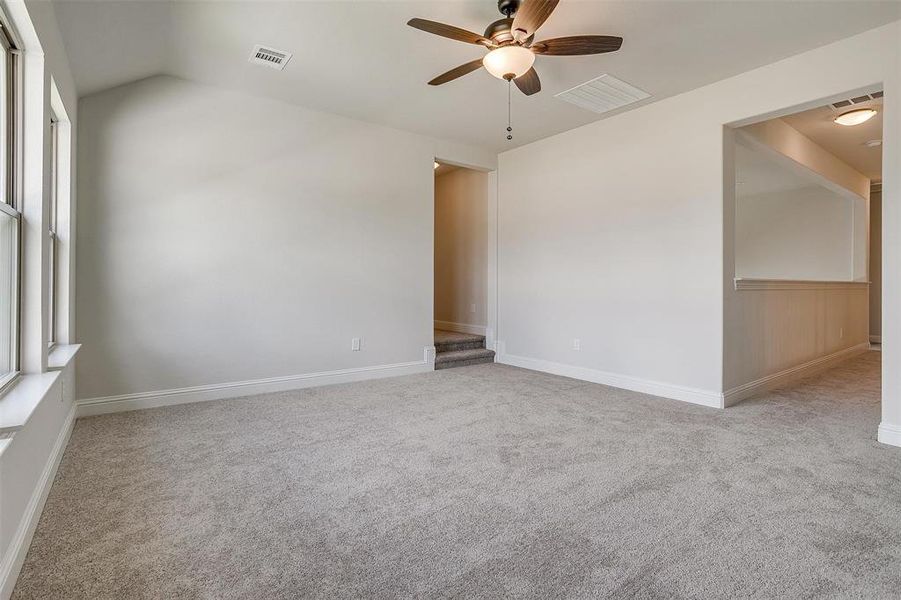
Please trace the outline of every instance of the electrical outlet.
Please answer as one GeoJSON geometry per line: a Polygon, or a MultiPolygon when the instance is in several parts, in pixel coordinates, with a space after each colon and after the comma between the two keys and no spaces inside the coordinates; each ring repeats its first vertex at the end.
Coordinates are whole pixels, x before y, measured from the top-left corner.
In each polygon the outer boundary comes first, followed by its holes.
{"type": "Polygon", "coordinates": [[[470,312],[474,314],[475,312],[476,314],[476,305],[474,302],[470,307],[470,312]]]}
{"type": "Polygon", "coordinates": [[[362,338],[352,338],[352,351],[360,351],[362,346],[362,338]]]}
{"type": "Polygon", "coordinates": [[[572,349],[575,351],[580,351],[581,347],[581,344],[580,339],[573,339],[572,344],[572,349]]]}

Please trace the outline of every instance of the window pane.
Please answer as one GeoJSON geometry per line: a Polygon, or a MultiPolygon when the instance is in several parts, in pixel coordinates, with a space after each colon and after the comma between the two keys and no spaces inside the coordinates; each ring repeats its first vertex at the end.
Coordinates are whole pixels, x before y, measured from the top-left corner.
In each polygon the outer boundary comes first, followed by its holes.
{"type": "Polygon", "coordinates": [[[10,64],[11,55],[6,47],[0,44],[0,201],[11,204],[11,200],[8,196],[9,188],[10,163],[9,159],[10,151],[10,125],[9,121],[10,113],[11,97],[9,84],[10,64]]]}
{"type": "Polygon", "coordinates": [[[57,291],[56,281],[58,244],[56,235],[51,232],[50,239],[50,269],[49,280],[50,284],[49,295],[50,300],[49,305],[49,320],[48,324],[49,334],[49,341],[52,345],[56,340],[55,332],[56,328],[56,305],[57,307],[56,296],[57,291]]]}
{"type": "Polygon", "coordinates": [[[51,232],[55,232],[57,228],[57,210],[59,178],[59,128],[57,120],[52,120],[50,128],[51,132],[51,183],[50,206],[50,215],[49,224],[51,232]]]}
{"type": "Polygon", "coordinates": [[[17,324],[17,307],[16,303],[18,282],[17,262],[18,244],[18,220],[4,212],[0,211],[0,377],[16,370],[17,324]]]}

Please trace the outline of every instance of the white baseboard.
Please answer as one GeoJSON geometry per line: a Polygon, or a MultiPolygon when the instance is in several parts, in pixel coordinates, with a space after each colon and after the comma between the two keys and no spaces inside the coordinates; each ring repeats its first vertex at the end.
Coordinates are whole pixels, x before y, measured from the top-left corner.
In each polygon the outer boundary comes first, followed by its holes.
{"type": "MultiPolygon", "coordinates": [[[[553,374],[629,390],[715,408],[721,408],[722,396],[719,392],[687,387],[592,369],[552,362],[544,360],[511,355],[504,352],[498,354],[496,362],[509,365],[553,374]]],[[[505,344],[499,341],[497,345],[500,350],[505,350],[505,344]]]]}
{"type": "Polygon", "coordinates": [[[434,320],[434,328],[442,330],[486,336],[486,328],[485,326],[434,320]]]}
{"type": "Polygon", "coordinates": [[[838,363],[869,350],[869,343],[865,342],[807,362],[732,388],[723,393],[723,406],[730,407],[743,400],[775,388],[780,387],[799,379],[809,376],[826,369],[838,363]]]}
{"type": "Polygon", "coordinates": [[[877,438],[880,443],[901,447],[901,426],[883,422],[879,424],[877,438]]]}
{"type": "Polygon", "coordinates": [[[434,370],[434,346],[424,347],[424,357],[422,361],[364,367],[280,377],[190,387],[83,399],[77,401],[78,409],[76,416],[80,417],[182,404],[247,396],[305,388],[422,373],[434,370]]]}
{"type": "Polygon", "coordinates": [[[7,599],[11,596],[20,571],[25,559],[36,527],[72,431],[77,409],[73,404],[65,420],[34,490],[7,552],[0,564],[0,599],[7,599]]]}
{"type": "Polygon", "coordinates": [[[869,338],[870,343],[879,344],[881,344],[881,335],[879,336],[874,335],[870,335],[869,338]]]}

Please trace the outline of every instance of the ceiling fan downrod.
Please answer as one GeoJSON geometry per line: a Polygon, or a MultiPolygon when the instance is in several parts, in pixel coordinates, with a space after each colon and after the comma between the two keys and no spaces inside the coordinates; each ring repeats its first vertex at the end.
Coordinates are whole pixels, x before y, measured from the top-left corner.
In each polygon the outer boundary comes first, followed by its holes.
{"type": "Polygon", "coordinates": [[[511,93],[512,77],[508,77],[510,78],[506,78],[508,85],[508,122],[506,130],[508,131],[506,138],[509,142],[513,138],[512,134],[511,97],[511,93]]]}
{"type": "Polygon", "coordinates": [[[519,7],[520,0],[498,0],[498,4],[497,2],[499,12],[507,18],[511,18],[517,11],[519,7]]]}

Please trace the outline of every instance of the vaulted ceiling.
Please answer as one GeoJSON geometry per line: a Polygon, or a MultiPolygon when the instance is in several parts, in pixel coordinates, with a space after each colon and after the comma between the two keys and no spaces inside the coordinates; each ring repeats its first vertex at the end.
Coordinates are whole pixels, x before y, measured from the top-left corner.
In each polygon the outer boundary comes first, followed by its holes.
{"type": "Polygon", "coordinates": [[[54,5],[80,95],[86,95],[156,74],[167,74],[428,135],[503,150],[604,118],[555,98],[555,94],[607,72],[650,93],[653,102],[901,18],[901,2],[626,1],[563,1],[536,37],[544,38],[578,34],[605,34],[625,37],[622,49],[614,54],[580,57],[538,57],[536,64],[544,89],[532,97],[513,94],[514,141],[506,141],[507,84],[480,70],[439,88],[425,85],[433,76],[485,54],[482,48],[430,35],[404,25],[412,17],[428,18],[479,32],[499,17],[495,1],[323,2],[99,0],[58,0],[54,5]],[[255,43],[295,53],[283,73],[248,63],[248,58],[255,43]]]}

